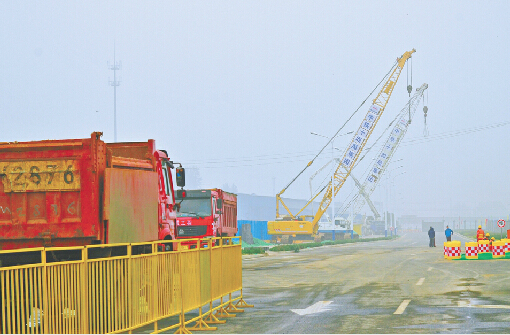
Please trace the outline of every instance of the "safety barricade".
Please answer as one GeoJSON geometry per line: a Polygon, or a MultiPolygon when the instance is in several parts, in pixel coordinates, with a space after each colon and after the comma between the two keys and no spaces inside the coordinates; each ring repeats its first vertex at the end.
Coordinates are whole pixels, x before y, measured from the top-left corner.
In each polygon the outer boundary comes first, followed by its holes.
{"type": "Polygon", "coordinates": [[[506,247],[505,242],[501,241],[493,241],[492,246],[492,252],[493,258],[504,258],[505,256],[505,249],[506,247]]]}
{"type": "Polygon", "coordinates": [[[447,243],[450,243],[448,242],[444,242],[444,258],[447,259],[449,254],[448,255],[448,250],[447,243]]]}
{"type": "Polygon", "coordinates": [[[465,245],[465,253],[466,259],[477,259],[478,257],[478,243],[476,242],[466,242],[465,245]]]}
{"type": "Polygon", "coordinates": [[[501,241],[505,243],[505,252],[508,253],[510,252],[510,239],[501,239],[501,241]]]}
{"type": "Polygon", "coordinates": [[[185,249],[179,244],[186,240],[128,244],[94,245],[82,247],[60,248],[40,248],[0,251],[0,261],[4,261],[0,268],[0,333],[58,333],[62,334],[77,333],[108,333],[131,332],[144,326],[152,325],[155,333],[174,329],[181,333],[191,330],[216,330],[209,324],[224,323],[220,318],[231,317],[242,311],[241,307],[254,307],[243,300],[242,289],[242,264],[241,245],[232,243],[234,238],[219,238],[220,244],[212,247],[212,240],[198,240],[194,249],[185,249]],[[158,321],[169,318],[176,321],[162,329],[158,329],[158,321]],[[198,316],[185,320],[190,311],[197,311],[198,316]],[[172,246],[175,251],[160,251],[166,248],[162,243],[172,246]],[[18,263],[29,258],[33,260],[14,265],[8,262],[18,263]]]}
{"type": "Polygon", "coordinates": [[[478,255],[491,253],[490,246],[490,241],[488,240],[479,240],[478,243],[478,253],[480,254],[478,255]]]}
{"type": "Polygon", "coordinates": [[[461,257],[461,242],[459,241],[451,241],[449,242],[444,242],[445,252],[445,258],[450,259],[460,259],[461,257]]]}

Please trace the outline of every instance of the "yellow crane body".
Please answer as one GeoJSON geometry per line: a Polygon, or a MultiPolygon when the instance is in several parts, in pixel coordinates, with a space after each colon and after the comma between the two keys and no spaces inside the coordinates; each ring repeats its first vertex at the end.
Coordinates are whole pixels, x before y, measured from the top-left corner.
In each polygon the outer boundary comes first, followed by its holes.
{"type": "Polygon", "coordinates": [[[273,235],[291,235],[295,236],[300,235],[315,236],[318,232],[318,225],[313,225],[311,221],[308,221],[300,217],[295,219],[278,221],[268,221],[268,234],[273,235]]]}

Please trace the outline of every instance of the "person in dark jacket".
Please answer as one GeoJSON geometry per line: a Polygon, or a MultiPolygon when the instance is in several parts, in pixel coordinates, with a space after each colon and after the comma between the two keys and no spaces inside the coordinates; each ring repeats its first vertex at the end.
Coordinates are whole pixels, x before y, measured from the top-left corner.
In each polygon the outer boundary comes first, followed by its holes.
{"type": "Polygon", "coordinates": [[[433,247],[437,246],[435,244],[435,232],[433,228],[434,227],[430,227],[430,231],[429,229],[428,233],[430,241],[429,243],[429,247],[433,247]]]}

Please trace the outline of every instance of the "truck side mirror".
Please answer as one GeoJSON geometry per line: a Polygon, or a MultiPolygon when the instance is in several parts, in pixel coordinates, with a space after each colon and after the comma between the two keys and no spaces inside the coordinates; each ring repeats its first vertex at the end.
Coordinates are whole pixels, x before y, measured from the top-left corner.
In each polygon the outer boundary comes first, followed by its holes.
{"type": "Polygon", "coordinates": [[[184,187],[185,185],[185,172],[184,168],[181,167],[176,169],[176,183],[178,187],[184,187]]]}
{"type": "Polygon", "coordinates": [[[217,208],[216,210],[216,214],[221,214],[219,215],[223,214],[222,209],[221,211],[222,207],[222,199],[217,199],[217,203],[216,204],[217,208]]]}
{"type": "Polygon", "coordinates": [[[176,198],[180,199],[184,199],[186,196],[186,191],[182,189],[180,190],[176,190],[176,198]]]}

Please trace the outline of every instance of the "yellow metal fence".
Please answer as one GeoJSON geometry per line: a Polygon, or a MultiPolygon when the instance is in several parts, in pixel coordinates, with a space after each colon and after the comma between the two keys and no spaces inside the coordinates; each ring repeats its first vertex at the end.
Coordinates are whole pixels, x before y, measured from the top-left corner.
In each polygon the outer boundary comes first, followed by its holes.
{"type": "Polygon", "coordinates": [[[220,319],[234,316],[245,307],[251,307],[242,298],[242,268],[241,245],[234,243],[236,238],[219,238],[219,245],[212,247],[212,240],[193,240],[193,249],[180,244],[189,240],[170,241],[132,244],[97,245],[81,247],[57,248],[40,248],[6,251],[0,251],[0,259],[9,259],[0,268],[0,333],[112,333],[129,332],[151,324],[155,333],[174,329],[180,333],[186,333],[190,330],[216,330],[210,324],[225,323],[220,319]],[[173,321],[158,329],[158,321],[169,318],[173,321]],[[185,319],[193,311],[198,311],[193,318],[185,319]],[[172,246],[175,251],[164,251],[166,246],[172,246]]]}

